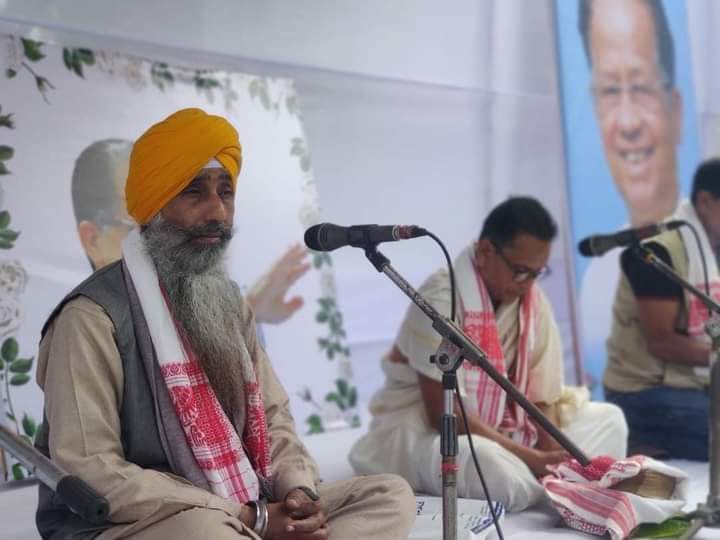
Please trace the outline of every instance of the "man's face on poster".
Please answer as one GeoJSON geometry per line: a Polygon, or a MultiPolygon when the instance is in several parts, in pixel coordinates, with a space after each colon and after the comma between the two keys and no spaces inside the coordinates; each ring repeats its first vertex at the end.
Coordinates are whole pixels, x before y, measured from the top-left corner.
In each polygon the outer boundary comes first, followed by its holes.
{"type": "MultiPolygon", "coordinates": [[[[78,225],[78,233],[87,256],[91,261],[93,269],[97,270],[121,258],[122,254],[122,242],[134,224],[126,212],[124,202],[124,185],[128,169],[128,161],[124,160],[114,160],[111,176],[114,202],[112,211],[109,207],[103,207],[96,211],[92,220],[81,221],[78,225]]],[[[107,182],[108,178],[99,178],[96,182],[107,182]]]]}
{"type": "Polygon", "coordinates": [[[592,91],[605,154],[613,178],[635,221],[655,221],[671,212],[677,200],[677,145],[680,141],[681,125],[681,99],[676,89],[670,87],[667,76],[660,65],[656,32],[651,12],[645,0],[605,0],[593,2],[589,36],[592,65],[592,91]],[[666,213],[658,216],[659,211],[666,213]]]}

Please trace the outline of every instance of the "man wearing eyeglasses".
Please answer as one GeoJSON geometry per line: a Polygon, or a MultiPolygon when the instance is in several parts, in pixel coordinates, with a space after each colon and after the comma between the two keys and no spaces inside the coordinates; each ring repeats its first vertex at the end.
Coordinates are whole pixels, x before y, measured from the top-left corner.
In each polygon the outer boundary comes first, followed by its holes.
{"type": "MultiPolygon", "coordinates": [[[[589,455],[625,456],[627,429],[621,410],[614,405],[588,402],[586,392],[564,386],[562,346],[550,304],[536,281],[549,271],[546,266],[557,229],[552,217],[537,200],[525,197],[513,197],[498,205],[486,218],[479,239],[461,253],[454,264],[457,281],[457,321],[469,337],[488,354],[489,361],[589,455]]],[[[438,495],[442,492],[439,425],[443,410],[442,372],[428,361],[442,343],[423,311],[411,304],[392,349],[383,357],[382,366],[387,378],[384,386],[374,397],[369,407],[374,417],[368,434],[356,443],[349,457],[359,473],[391,472],[402,475],[416,491],[438,495]]],[[[547,433],[537,427],[517,404],[511,403],[482,370],[465,362],[458,370],[458,386],[467,410],[470,432],[492,499],[500,501],[511,511],[520,511],[542,499],[544,491],[537,478],[547,474],[547,467],[570,457],[547,433]]],[[[458,459],[458,493],[460,497],[486,498],[474,469],[467,437],[460,437],[458,459]]],[[[418,290],[441,314],[451,314],[451,292],[448,272],[443,269],[432,274],[418,290]]],[[[461,434],[465,431],[462,422],[457,423],[461,434]]]]}

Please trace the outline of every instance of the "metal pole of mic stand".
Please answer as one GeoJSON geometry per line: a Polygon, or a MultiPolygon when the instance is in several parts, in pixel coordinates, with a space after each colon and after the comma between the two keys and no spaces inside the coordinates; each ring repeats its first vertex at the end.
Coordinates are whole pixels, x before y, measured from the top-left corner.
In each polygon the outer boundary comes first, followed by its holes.
{"type": "Polygon", "coordinates": [[[456,459],[458,446],[453,391],[456,385],[456,371],[464,358],[480,367],[507,393],[508,397],[521,406],[533,420],[584,466],[590,463],[588,457],[571,441],[532,403],[506,378],[497,371],[488,360],[486,354],[473,343],[456,324],[438,313],[391,265],[389,260],[377,250],[377,245],[369,245],[365,250],[366,256],[377,271],[385,274],[394,283],[433,321],[432,327],[454,347],[450,354],[438,354],[434,362],[444,373],[443,379],[444,397],[444,411],[441,428],[441,439],[443,486],[443,540],[457,540],[457,485],[456,481],[457,469],[456,459]],[[445,376],[450,373],[451,377],[447,378],[447,387],[445,376]]]}
{"type": "Polygon", "coordinates": [[[462,355],[456,354],[451,357],[445,353],[431,356],[430,361],[443,371],[442,383],[443,387],[444,408],[441,423],[441,449],[442,463],[441,467],[442,481],[443,540],[456,540],[457,536],[457,474],[458,470],[457,461],[458,447],[457,420],[454,411],[454,392],[457,387],[457,377],[456,372],[462,361],[462,355]]]}
{"type": "Polygon", "coordinates": [[[688,514],[691,519],[691,525],[679,539],[688,540],[694,537],[702,527],[720,527],[720,363],[717,356],[720,351],[720,305],[707,295],[682,278],[669,266],[648,249],[640,245],[636,245],[634,251],[637,256],[670,279],[701,300],[710,311],[711,316],[704,327],[711,340],[710,393],[709,441],[710,447],[709,459],[709,492],[705,504],[701,503],[695,511],[688,514]]]}
{"type": "Polygon", "coordinates": [[[457,384],[456,373],[452,371],[443,374],[444,403],[444,412],[441,425],[442,482],[443,488],[442,506],[443,514],[443,538],[447,540],[457,540],[457,474],[458,468],[457,464],[458,444],[456,417],[454,413],[454,396],[453,391],[457,384]],[[452,519],[445,519],[445,516],[452,516],[452,519]]]}

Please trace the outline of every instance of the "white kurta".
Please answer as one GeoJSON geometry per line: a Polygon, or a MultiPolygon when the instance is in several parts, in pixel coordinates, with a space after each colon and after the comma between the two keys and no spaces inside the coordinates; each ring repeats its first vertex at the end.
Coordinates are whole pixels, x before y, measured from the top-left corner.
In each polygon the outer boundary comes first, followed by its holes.
{"type": "MultiPolygon", "coordinates": [[[[394,344],[408,360],[408,364],[392,362],[388,353],[381,362],[386,376],[385,386],[371,399],[370,410],[373,417],[368,434],[358,441],[351,450],[350,461],[359,473],[393,472],[405,477],[416,491],[439,495],[442,488],[440,469],[441,460],[438,428],[429,424],[419,385],[418,373],[440,382],[443,373],[429,362],[429,356],[435,353],[441,341],[427,317],[413,304],[409,309],[394,344]]],[[[627,433],[626,423],[620,410],[612,404],[586,402],[586,393],[563,386],[562,345],[550,304],[541,291],[535,339],[530,355],[528,399],[534,403],[559,404],[565,434],[590,456],[605,454],[618,458],[625,457],[627,433]]],[[[473,441],[492,498],[503,502],[510,511],[522,510],[538,501],[544,494],[543,488],[523,461],[491,440],[474,434],[473,441]]],[[[496,313],[498,332],[508,370],[516,356],[519,324],[518,301],[500,308],[496,313]]],[[[466,435],[459,439],[458,467],[458,495],[462,497],[486,498],[474,468],[466,435]]],[[[440,270],[429,277],[418,291],[441,313],[449,315],[451,293],[447,271],[440,270]]],[[[458,369],[458,384],[462,395],[464,391],[463,368],[458,369]]],[[[462,304],[458,303],[458,313],[462,313],[462,304]]]]}

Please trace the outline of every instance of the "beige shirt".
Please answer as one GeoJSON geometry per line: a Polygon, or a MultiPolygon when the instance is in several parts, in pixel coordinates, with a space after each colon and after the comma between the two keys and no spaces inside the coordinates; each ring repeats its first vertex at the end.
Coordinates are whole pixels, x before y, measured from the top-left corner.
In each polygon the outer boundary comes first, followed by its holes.
{"type": "MultiPolygon", "coordinates": [[[[219,509],[234,517],[239,517],[241,505],[197,487],[174,475],[141,468],[125,460],[121,440],[120,408],[123,400],[123,373],[122,362],[114,340],[114,328],[110,319],[101,307],[85,297],[80,297],[68,303],[50,327],[40,345],[37,375],[38,384],[45,391],[45,412],[50,430],[49,444],[51,459],[69,473],[80,477],[109,501],[111,510],[110,519],[113,523],[154,522],[184,509],[195,507],[219,509]]],[[[263,397],[271,444],[271,454],[276,496],[282,500],[293,487],[304,486],[315,488],[318,480],[316,465],[297,436],[288,406],[288,397],[278,380],[264,351],[258,344],[252,312],[245,303],[243,315],[246,331],[244,337],[251,356],[254,360],[263,397]]]]}
{"type": "MultiPolygon", "coordinates": [[[[621,392],[635,392],[662,385],[678,388],[703,389],[708,387],[709,380],[706,375],[698,374],[692,366],[665,362],[650,353],[640,325],[637,301],[628,278],[623,274],[618,284],[613,309],[613,321],[610,335],[607,341],[608,360],[603,379],[604,385],[611,390],[621,392]]],[[[658,243],[666,248],[671,258],[673,268],[682,276],[687,277],[689,261],[681,235],[676,231],[671,231],[653,238],[652,242],[658,243]]],[[[675,331],[682,334],[687,333],[688,316],[687,303],[682,301],[675,324],[675,331]]]]}
{"type": "MultiPolygon", "coordinates": [[[[386,377],[385,385],[372,400],[370,408],[374,416],[411,406],[424,408],[419,386],[418,372],[436,381],[442,381],[442,372],[429,362],[429,357],[437,351],[442,339],[433,328],[430,319],[415,305],[411,303],[394,344],[408,360],[409,364],[402,364],[392,361],[389,354],[384,357],[382,364],[386,377]]],[[[555,404],[562,396],[564,375],[561,340],[551,307],[544,294],[540,291],[539,313],[534,343],[530,352],[528,399],[535,403],[555,404]]],[[[506,368],[510,369],[516,357],[519,329],[518,300],[511,304],[500,306],[495,315],[502,349],[506,360],[506,368]]],[[[451,293],[448,272],[440,269],[430,276],[418,290],[438,312],[449,317],[451,305],[451,293]]],[[[464,395],[464,370],[461,366],[457,372],[459,388],[464,395]]],[[[458,302],[457,313],[462,314],[462,305],[458,302]]]]}

